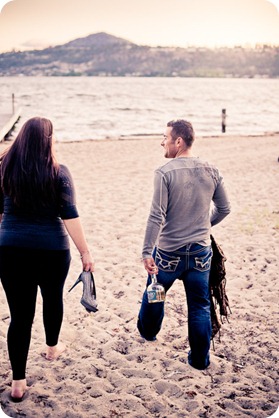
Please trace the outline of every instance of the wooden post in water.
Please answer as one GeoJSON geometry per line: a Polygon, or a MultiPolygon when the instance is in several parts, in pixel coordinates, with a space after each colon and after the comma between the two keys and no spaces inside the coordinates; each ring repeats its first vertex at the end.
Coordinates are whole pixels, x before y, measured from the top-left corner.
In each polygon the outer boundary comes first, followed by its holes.
{"type": "Polygon", "coordinates": [[[226,131],[226,109],[222,109],[222,132],[225,133],[226,131]]]}

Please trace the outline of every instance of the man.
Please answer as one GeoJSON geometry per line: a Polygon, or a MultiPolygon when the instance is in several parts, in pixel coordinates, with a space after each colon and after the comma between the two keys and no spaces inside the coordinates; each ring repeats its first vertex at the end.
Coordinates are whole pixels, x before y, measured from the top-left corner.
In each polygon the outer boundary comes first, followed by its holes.
{"type": "MultiPolygon", "coordinates": [[[[176,279],[182,279],[185,289],[188,308],[188,334],[190,349],[188,356],[188,361],[191,366],[201,370],[207,368],[209,364],[209,352],[211,336],[210,301],[209,276],[212,253],[210,241],[210,229],[225,218],[230,212],[230,206],[222,177],[217,168],[192,156],[192,146],[194,139],[194,132],[191,123],[184,120],[176,120],[168,123],[162,143],[165,152],[164,157],[173,159],[155,171],[153,200],[147,224],[142,254],[144,266],[148,273],[147,287],[151,282],[150,275],[156,273],[158,282],[168,291],[176,279]]],[[[143,338],[153,341],[160,330],[164,315],[164,302],[154,303],[148,303],[147,292],[145,289],[138,319],[138,329],[143,338]]]]}

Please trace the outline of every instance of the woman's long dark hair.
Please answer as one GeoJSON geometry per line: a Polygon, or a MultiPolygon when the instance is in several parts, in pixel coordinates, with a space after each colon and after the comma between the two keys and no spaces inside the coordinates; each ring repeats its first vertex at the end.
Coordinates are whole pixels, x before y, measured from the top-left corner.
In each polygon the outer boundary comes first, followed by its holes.
{"type": "Polygon", "coordinates": [[[35,117],[28,120],[22,127],[19,133],[10,148],[3,153],[0,158],[1,164],[1,186],[5,194],[9,196],[17,207],[31,211],[48,206],[55,201],[57,186],[57,175],[59,166],[54,157],[52,148],[53,134],[53,127],[51,121],[45,118],[35,117]]]}

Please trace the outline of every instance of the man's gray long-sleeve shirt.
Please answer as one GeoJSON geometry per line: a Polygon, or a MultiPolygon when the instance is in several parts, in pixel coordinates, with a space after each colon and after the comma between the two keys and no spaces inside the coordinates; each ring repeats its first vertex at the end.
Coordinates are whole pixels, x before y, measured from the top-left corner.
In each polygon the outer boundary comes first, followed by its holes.
{"type": "Polygon", "coordinates": [[[187,244],[194,243],[198,243],[202,245],[209,245],[210,241],[210,234],[211,226],[215,225],[224,219],[230,212],[230,205],[222,177],[217,168],[195,157],[185,157],[181,158],[174,158],[166,164],[155,171],[154,184],[154,193],[150,213],[147,223],[142,255],[145,259],[151,257],[155,243],[161,249],[167,251],[173,251],[187,244]]]}

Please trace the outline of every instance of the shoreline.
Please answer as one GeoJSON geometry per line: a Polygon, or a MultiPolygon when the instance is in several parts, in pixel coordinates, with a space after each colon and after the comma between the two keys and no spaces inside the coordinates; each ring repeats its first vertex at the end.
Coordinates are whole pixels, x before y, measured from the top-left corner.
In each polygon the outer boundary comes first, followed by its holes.
{"type": "MultiPolygon", "coordinates": [[[[81,143],[100,142],[104,142],[127,141],[133,140],[156,139],[160,139],[162,136],[162,134],[135,134],[131,135],[122,135],[117,137],[113,137],[84,139],[79,139],[75,140],[71,139],[56,140],[57,144],[66,143],[81,143]]],[[[221,138],[228,140],[236,138],[247,138],[270,137],[279,136],[279,131],[271,131],[273,132],[268,132],[256,134],[232,134],[222,133],[214,135],[196,135],[196,140],[203,139],[221,138]]]]}

